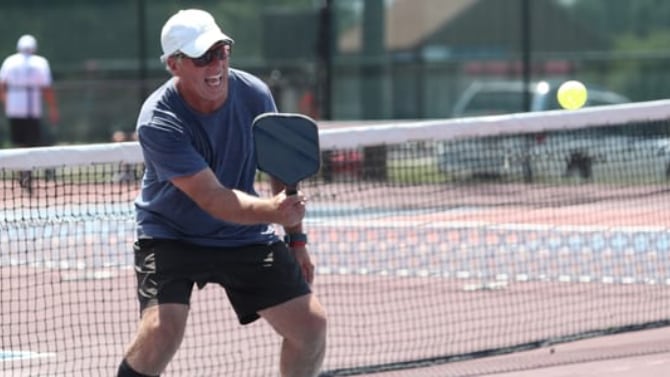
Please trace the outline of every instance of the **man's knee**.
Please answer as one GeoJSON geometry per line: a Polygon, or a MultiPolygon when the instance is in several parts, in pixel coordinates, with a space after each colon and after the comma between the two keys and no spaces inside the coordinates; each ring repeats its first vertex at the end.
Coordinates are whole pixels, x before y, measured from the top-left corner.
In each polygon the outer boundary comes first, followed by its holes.
{"type": "Polygon", "coordinates": [[[318,305],[311,305],[308,315],[301,319],[298,332],[295,340],[301,344],[301,348],[314,350],[316,351],[323,350],[325,347],[328,322],[326,313],[321,306],[317,304],[318,305]]]}
{"type": "Polygon", "coordinates": [[[291,342],[298,343],[308,342],[315,338],[325,337],[327,325],[327,317],[325,311],[319,302],[312,294],[299,297],[279,305],[259,312],[275,329],[279,334],[291,342]]]}
{"type": "Polygon", "coordinates": [[[187,306],[167,304],[148,308],[143,313],[139,330],[140,334],[139,338],[144,338],[149,346],[169,353],[175,351],[179,346],[184,335],[187,317],[187,306]]]}
{"type": "Polygon", "coordinates": [[[188,310],[188,306],[174,305],[169,304],[147,308],[143,313],[138,331],[135,338],[131,343],[126,353],[126,358],[131,365],[142,371],[150,371],[149,375],[158,375],[167,365],[179,347],[184,335],[188,310]]]}
{"type": "Polygon", "coordinates": [[[321,311],[313,314],[311,321],[310,326],[316,338],[325,340],[327,329],[327,317],[325,311],[321,311]]]}
{"type": "Polygon", "coordinates": [[[325,354],[326,345],[327,325],[327,318],[324,311],[314,317],[312,325],[313,334],[309,347],[313,347],[317,359],[322,360],[325,354]]]}

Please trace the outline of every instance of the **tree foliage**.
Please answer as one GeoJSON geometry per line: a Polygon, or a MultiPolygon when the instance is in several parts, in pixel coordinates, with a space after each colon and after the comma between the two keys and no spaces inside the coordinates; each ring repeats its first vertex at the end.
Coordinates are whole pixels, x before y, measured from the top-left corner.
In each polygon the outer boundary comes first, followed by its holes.
{"type": "Polygon", "coordinates": [[[603,69],[601,73],[605,76],[606,85],[624,93],[635,100],[656,99],[654,93],[663,93],[670,83],[670,76],[667,63],[670,58],[670,22],[670,1],[664,0],[578,0],[566,1],[557,0],[566,5],[573,14],[584,22],[601,31],[611,39],[612,50],[603,55],[603,69]]]}

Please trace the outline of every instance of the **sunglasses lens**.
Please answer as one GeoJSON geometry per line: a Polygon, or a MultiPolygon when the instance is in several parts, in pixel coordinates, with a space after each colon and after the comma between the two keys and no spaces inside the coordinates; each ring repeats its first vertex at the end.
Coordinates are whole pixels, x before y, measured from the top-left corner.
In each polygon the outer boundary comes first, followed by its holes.
{"type": "Polygon", "coordinates": [[[209,50],[201,56],[197,58],[192,58],[192,60],[197,67],[203,67],[210,64],[214,58],[221,60],[225,60],[228,55],[229,47],[226,45],[224,45],[212,50],[209,50]]]}
{"type": "Polygon", "coordinates": [[[211,60],[210,52],[209,51],[197,58],[192,58],[192,60],[195,65],[199,67],[206,66],[211,60]]]}

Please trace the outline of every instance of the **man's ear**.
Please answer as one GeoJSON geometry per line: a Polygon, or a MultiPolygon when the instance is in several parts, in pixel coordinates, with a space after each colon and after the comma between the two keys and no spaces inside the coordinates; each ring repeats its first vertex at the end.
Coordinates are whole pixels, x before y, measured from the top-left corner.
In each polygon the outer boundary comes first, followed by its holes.
{"type": "Polygon", "coordinates": [[[176,70],[177,66],[179,63],[179,58],[175,56],[171,56],[167,58],[167,65],[170,71],[173,72],[176,70]]]}

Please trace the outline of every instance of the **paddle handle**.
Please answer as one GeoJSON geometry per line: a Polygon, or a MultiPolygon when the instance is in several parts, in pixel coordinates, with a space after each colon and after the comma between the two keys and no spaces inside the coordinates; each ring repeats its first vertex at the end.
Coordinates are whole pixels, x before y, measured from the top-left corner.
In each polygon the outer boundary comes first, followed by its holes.
{"type": "Polygon", "coordinates": [[[286,195],[288,196],[297,194],[297,185],[293,185],[291,186],[287,185],[285,188],[286,195]]]}

